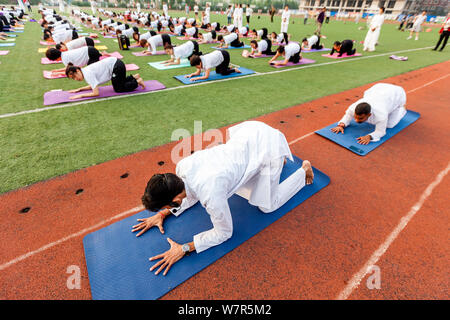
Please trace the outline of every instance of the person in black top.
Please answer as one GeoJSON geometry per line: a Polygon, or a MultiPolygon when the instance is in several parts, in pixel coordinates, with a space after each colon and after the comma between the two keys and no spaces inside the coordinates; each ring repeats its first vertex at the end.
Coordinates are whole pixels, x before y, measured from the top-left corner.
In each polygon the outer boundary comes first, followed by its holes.
{"type": "Polygon", "coordinates": [[[336,41],[333,46],[333,48],[330,54],[331,55],[335,54],[333,53],[335,52],[339,52],[338,57],[340,57],[345,53],[349,56],[353,55],[356,53],[356,49],[353,49],[353,41],[351,40],[343,40],[342,42],[336,41]]]}

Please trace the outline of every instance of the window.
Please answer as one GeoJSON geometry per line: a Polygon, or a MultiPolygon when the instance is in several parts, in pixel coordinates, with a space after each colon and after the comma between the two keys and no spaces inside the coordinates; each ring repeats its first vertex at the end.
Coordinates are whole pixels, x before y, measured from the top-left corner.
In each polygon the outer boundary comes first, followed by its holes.
{"type": "Polygon", "coordinates": [[[388,2],[387,8],[394,8],[396,3],[396,1],[394,0],[392,0],[388,2]]]}
{"type": "Polygon", "coordinates": [[[363,0],[359,0],[357,4],[357,7],[360,8],[362,7],[364,1],[363,0]]]}
{"type": "Polygon", "coordinates": [[[327,0],[327,6],[330,6],[331,4],[331,0],[327,0]]]}
{"type": "Polygon", "coordinates": [[[347,7],[354,7],[356,3],[356,0],[348,0],[347,3],[347,7]]]}
{"type": "Polygon", "coordinates": [[[320,0],[319,7],[323,7],[325,4],[325,0],[320,0]]]}
{"type": "Polygon", "coordinates": [[[379,3],[378,7],[384,7],[385,6],[385,2],[387,1],[383,0],[380,0],[379,3]]]}
{"type": "Polygon", "coordinates": [[[366,3],[366,7],[370,7],[372,4],[372,0],[367,0],[366,3]]]}

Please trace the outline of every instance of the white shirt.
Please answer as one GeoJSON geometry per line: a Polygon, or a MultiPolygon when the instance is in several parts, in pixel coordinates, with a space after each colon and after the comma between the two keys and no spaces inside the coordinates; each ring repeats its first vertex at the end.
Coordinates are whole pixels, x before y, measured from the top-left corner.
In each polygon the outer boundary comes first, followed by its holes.
{"type": "Polygon", "coordinates": [[[157,51],[156,48],[163,45],[162,35],[156,35],[151,37],[147,40],[149,45],[149,46],[148,50],[150,51],[151,50],[154,55],[157,51]]]}
{"type": "Polygon", "coordinates": [[[234,29],[235,28],[234,25],[230,25],[226,27],[228,32],[232,32],[234,29]]]}
{"type": "Polygon", "coordinates": [[[311,37],[307,38],[308,43],[308,47],[310,47],[314,45],[318,42],[318,36],[316,35],[312,35],[311,37]]]}
{"type": "Polygon", "coordinates": [[[65,31],[59,32],[53,35],[53,41],[54,39],[55,43],[59,43],[63,42],[64,43],[68,41],[71,41],[73,37],[73,31],[71,30],[67,30],[65,31]]]}
{"type": "Polygon", "coordinates": [[[149,32],[147,32],[141,35],[140,36],[140,40],[145,39],[143,40],[147,40],[151,37],[152,37],[151,33],[149,32]]]}
{"type": "Polygon", "coordinates": [[[381,27],[384,21],[384,14],[376,14],[372,19],[370,23],[370,29],[379,28],[381,27]]]}
{"type": "Polygon", "coordinates": [[[134,30],[131,28],[127,29],[122,31],[122,35],[124,35],[129,38],[133,36],[134,30]]]}
{"type": "Polygon", "coordinates": [[[256,34],[257,32],[257,36],[261,37],[263,35],[264,31],[262,30],[257,30],[256,34]]]}
{"type": "Polygon", "coordinates": [[[414,23],[415,26],[420,26],[427,18],[427,16],[425,15],[419,15],[414,23]]]}
{"type": "Polygon", "coordinates": [[[282,15],[282,23],[288,23],[289,21],[290,16],[290,12],[289,10],[285,11],[287,10],[283,10],[282,15]],[[286,19],[286,22],[284,22],[284,19],[286,19]]]}
{"type": "Polygon", "coordinates": [[[200,58],[202,62],[202,67],[204,70],[211,69],[218,66],[219,65],[224,61],[224,58],[222,53],[220,50],[216,50],[212,52],[205,55],[200,56],[200,58]]]}
{"type": "Polygon", "coordinates": [[[175,26],[174,31],[174,33],[180,35],[182,30],[183,30],[183,25],[177,25],[179,26],[175,26]]]}
{"type": "Polygon", "coordinates": [[[288,59],[293,56],[297,53],[300,52],[300,46],[299,44],[294,42],[291,42],[285,46],[285,59],[288,59]]]}
{"type": "Polygon", "coordinates": [[[251,15],[253,11],[250,7],[247,7],[246,10],[246,16],[251,16],[251,15]]]}
{"type": "Polygon", "coordinates": [[[262,40],[258,42],[258,52],[262,53],[262,52],[267,50],[268,46],[268,44],[266,40],[262,40]]]}
{"type": "Polygon", "coordinates": [[[232,33],[228,35],[225,35],[223,38],[225,43],[228,44],[229,44],[238,38],[238,35],[236,33],[232,33]]]}
{"type": "Polygon", "coordinates": [[[179,46],[174,47],[173,50],[173,54],[174,58],[179,59],[186,58],[192,55],[192,54],[194,50],[194,43],[191,41],[187,41],[187,42],[179,46]]]}
{"type": "Polygon", "coordinates": [[[248,33],[248,31],[247,27],[243,27],[239,28],[239,33],[242,35],[244,35],[248,33]]]}
{"type": "Polygon", "coordinates": [[[375,125],[375,128],[374,132],[370,133],[374,142],[378,141],[386,134],[386,130],[389,114],[396,109],[404,106],[406,102],[406,93],[402,87],[390,84],[382,83],[378,83],[364,92],[364,96],[349,107],[343,117],[339,122],[341,122],[348,126],[354,117],[356,107],[359,103],[366,102],[371,106],[371,115],[366,122],[375,125]]]}
{"type": "Polygon", "coordinates": [[[213,41],[212,34],[213,33],[210,32],[203,34],[203,40],[208,42],[212,42],[213,41]]]}
{"type": "Polygon", "coordinates": [[[75,66],[79,67],[83,67],[87,65],[89,60],[88,49],[87,45],[79,48],[67,51],[61,52],[61,59],[64,65],[66,66],[70,63],[71,63],[75,66]]]}
{"type": "Polygon", "coordinates": [[[86,38],[84,37],[80,37],[76,39],[68,42],[67,41],[66,46],[69,51],[72,50],[87,46],[86,45],[86,38]]]}
{"type": "Polygon", "coordinates": [[[81,69],[85,81],[90,85],[92,89],[96,88],[99,85],[105,83],[111,80],[114,66],[118,59],[114,57],[109,57],[104,59],[97,62],[91,64],[81,69]]]}
{"type": "Polygon", "coordinates": [[[232,127],[228,129],[230,138],[227,143],[211,148],[196,152],[192,155],[181,160],[176,167],[176,173],[183,181],[185,185],[186,195],[182,202],[180,210],[175,213],[176,217],[199,201],[210,216],[213,228],[195,235],[193,239],[196,250],[199,253],[213,246],[218,245],[231,237],[233,232],[233,221],[228,203],[228,199],[242,188],[249,190],[251,194],[250,201],[252,205],[265,207],[271,200],[270,172],[261,175],[261,170],[267,167],[270,162],[284,157],[293,160],[285,136],[279,131],[261,122],[255,121],[247,121],[232,127]]]}
{"type": "Polygon", "coordinates": [[[196,31],[196,27],[190,27],[192,28],[187,28],[186,30],[186,34],[190,36],[193,36],[194,35],[196,31]]]}

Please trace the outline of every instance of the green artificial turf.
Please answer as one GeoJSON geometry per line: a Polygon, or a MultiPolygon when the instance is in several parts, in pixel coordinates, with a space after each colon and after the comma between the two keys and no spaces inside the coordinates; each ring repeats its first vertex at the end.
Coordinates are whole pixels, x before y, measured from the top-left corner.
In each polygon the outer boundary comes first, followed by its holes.
{"type": "MultiPolygon", "coordinates": [[[[382,28],[379,44],[375,53],[363,53],[364,56],[387,54],[379,57],[321,66],[209,84],[80,105],[0,119],[0,194],[32,183],[170,142],[172,133],[175,129],[184,128],[193,132],[194,121],[203,121],[203,130],[216,128],[302,103],[378,80],[448,60],[450,56],[448,47],[442,52],[435,52],[428,49],[396,54],[409,56],[407,62],[390,60],[388,53],[404,50],[433,46],[438,39],[437,28],[429,33],[421,33],[420,40],[406,40],[407,33],[396,30],[397,25],[385,23],[382,28]]],[[[37,52],[42,31],[37,23],[27,21],[25,31],[16,38],[16,47],[2,48],[10,51],[9,55],[0,56],[0,76],[1,95],[0,114],[43,108],[43,92],[55,89],[72,89],[86,85],[69,79],[48,80],[43,78],[42,71],[61,68],[62,64],[52,65],[41,65],[40,60],[44,55],[37,52]]],[[[147,63],[167,59],[167,56],[134,57],[129,51],[121,51],[126,63],[135,63],[141,68],[138,72],[144,80],[156,79],[169,88],[184,86],[172,76],[193,72],[194,68],[176,69],[160,71],[150,67],[147,63]]],[[[357,30],[366,23],[332,21],[322,27],[322,33],[328,37],[321,42],[329,49],[335,40],[355,39],[357,51],[362,52],[362,45],[358,42],[364,39],[367,29],[357,30]]],[[[230,50],[231,63],[262,73],[285,69],[275,69],[269,66],[266,59],[246,59],[240,56],[242,50],[230,50]]],[[[305,26],[301,17],[293,17],[289,29],[293,40],[300,41],[304,36],[311,35],[315,29],[313,22],[305,26]]],[[[280,31],[280,17],[275,17],[275,22],[271,24],[267,14],[258,19],[255,14],[251,21],[251,28],[267,27],[271,31],[280,31]]],[[[305,53],[304,57],[316,60],[316,64],[340,61],[322,57],[323,52],[305,53]]],[[[108,45],[108,52],[118,51],[118,44],[100,35],[101,45],[108,45]]],[[[227,17],[213,14],[210,19],[224,24],[227,17]]],[[[203,45],[199,48],[205,53],[212,51],[211,45],[203,45]]],[[[172,42],[179,43],[183,42],[172,37],[172,42]]],[[[185,13],[172,13],[174,17],[185,13]]],[[[86,27],[82,32],[91,32],[86,27]]]]}

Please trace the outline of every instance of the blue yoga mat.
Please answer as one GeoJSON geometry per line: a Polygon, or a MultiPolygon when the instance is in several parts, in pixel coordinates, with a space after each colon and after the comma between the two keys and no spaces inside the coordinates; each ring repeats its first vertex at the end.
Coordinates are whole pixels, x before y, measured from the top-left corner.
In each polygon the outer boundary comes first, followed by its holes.
{"type": "Polygon", "coordinates": [[[21,30],[7,30],[9,31],[4,31],[7,32],[18,33],[22,33],[25,31],[21,30]]]}
{"type": "Polygon", "coordinates": [[[0,43],[0,47],[6,47],[15,46],[15,43],[9,42],[5,43],[0,43]]]}
{"type": "MultiPolygon", "coordinates": [[[[241,67],[238,69],[242,72],[241,73],[237,73],[235,72],[225,76],[218,74],[217,75],[215,71],[210,72],[209,79],[199,80],[192,82],[191,83],[190,78],[185,78],[185,75],[175,76],[174,78],[180,81],[184,84],[192,84],[201,82],[219,80],[227,78],[238,77],[256,73],[255,72],[255,71],[245,68],[241,67]]],[[[202,72],[202,74],[197,77],[199,77],[204,74],[202,72]]]]}
{"type": "MultiPolygon", "coordinates": [[[[165,238],[169,237],[177,243],[184,243],[192,241],[194,235],[212,228],[210,217],[199,203],[177,217],[169,216],[164,223],[165,234],[161,234],[158,228],[153,228],[138,238],[131,231],[133,225],[137,224],[136,219],[150,216],[150,212],[144,211],[85,236],[83,240],[86,261],[92,296],[94,300],[113,299],[137,299],[142,300],[157,299],[173,289],[241,244],[298,206],[307,199],[329,184],[330,178],[318,170],[314,169],[314,183],[303,188],[283,206],[275,212],[267,214],[250,205],[247,200],[237,195],[232,196],[229,201],[233,222],[233,236],[224,243],[197,254],[194,250],[189,256],[184,257],[172,266],[165,277],[161,273],[157,276],[148,269],[157,261],[148,261],[150,257],[164,252],[171,247],[165,238]]],[[[283,170],[281,180],[285,179],[301,166],[301,160],[296,157],[294,162],[288,161],[283,170]]],[[[243,263],[249,262],[243,258],[243,263]]]]}
{"type": "Polygon", "coordinates": [[[17,37],[17,35],[9,34],[6,36],[11,37],[17,37]]]}
{"type": "Polygon", "coordinates": [[[241,47],[234,47],[230,46],[227,48],[223,48],[216,46],[212,46],[211,48],[220,50],[224,50],[241,49],[247,49],[252,47],[249,45],[245,45],[241,47]]]}
{"type": "Polygon", "coordinates": [[[367,145],[362,145],[358,144],[356,138],[366,135],[374,131],[375,126],[367,123],[358,124],[353,119],[348,127],[346,127],[343,134],[341,133],[337,134],[332,132],[331,128],[335,127],[338,123],[335,123],[317,131],[316,133],[342,146],[359,155],[364,156],[370,152],[414,122],[420,118],[420,114],[416,112],[408,110],[406,114],[398,124],[394,128],[386,129],[386,135],[377,142],[371,142],[367,145]]]}

